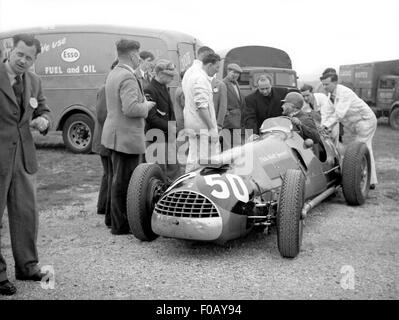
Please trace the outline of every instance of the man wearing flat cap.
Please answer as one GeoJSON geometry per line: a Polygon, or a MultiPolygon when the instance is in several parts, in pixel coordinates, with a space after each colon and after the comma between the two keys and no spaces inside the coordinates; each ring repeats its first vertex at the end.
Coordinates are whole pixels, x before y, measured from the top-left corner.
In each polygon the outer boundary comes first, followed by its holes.
{"type": "MultiPolygon", "coordinates": [[[[168,139],[168,137],[174,139],[176,138],[176,128],[175,117],[172,100],[168,90],[167,85],[171,83],[173,79],[177,74],[173,63],[165,59],[159,59],[155,65],[155,76],[144,90],[147,99],[155,102],[155,107],[151,109],[146,120],[148,125],[146,126],[147,132],[151,129],[157,129],[161,131],[164,137],[164,141],[157,141],[156,148],[150,148],[158,151],[156,152],[162,152],[162,156],[159,154],[156,155],[160,165],[169,179],[174,180],[179,173],[179,167],[176,161],[176,150],[172,148],[173,144],[168,139]]],[[[151,139],[150,144],[155,143],[155,139],[151,139]]],[[[149,155],[147,152],[147,158],[149,155]]]]}
{"type": "Polygon", "coordinates": [[[299,134],[301,135],[303,139],[312,139],[316,144],[321,142],[319,133],[317,129],[316,123],[314,121],[312,116],[308,113],[301,110],[304,104],[304,100],[303,96],[299,93],[295,92],[291,92],[286,95],[284,100],[281,101],[285,103],[282,106],[283,111],[283,115],[290,117],[291,121],[295,127],[299,130],[299,134]]]}
{"type": "Polygon", "coordinates": [[[242,72],[241,68],[238,64],[234,63],[230,63],[227,67],[227,74],[223,81],[226,85],[227,91],[227,112],[224,121],[223,128],[228,130],[230,134],[226,138],[226,130],[223,134],[223,149],[227,149],[236,144],[241,144],[241,122],[242,112],[244,100],[241,94],[239,86],[237,81],[240,76],[242,72]]]}

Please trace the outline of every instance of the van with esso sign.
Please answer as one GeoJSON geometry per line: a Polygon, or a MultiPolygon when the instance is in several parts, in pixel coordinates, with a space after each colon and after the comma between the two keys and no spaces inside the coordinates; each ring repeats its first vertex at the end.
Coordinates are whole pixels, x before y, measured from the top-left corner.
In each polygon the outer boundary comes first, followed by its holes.
{"type": "MultiPolygon", "coordinates": [[[[162,58],[170,60],[175,64],[179,74],[190,66],[195,58],[200,42],[192,36],[178,32],[152,29],[95,25],[86,26],[63,26],[48,28],[41,28],[18,30],[0,33],[0,51],[2,60],[7,57],[13,46],[12,36],[19,33],[33,33],[41,43],[42,49],[32,70],[41,77],[44,94],[51,109],[54,123],[53,128],[63,132],[63,139],[66,146],[75,153],[87,153],[91,151],[92,138],[94,129],[96,94],[98,90],[104,83],[112,63],[117,57],[115,44],[120,38],[134,39],[141,43],[140,49],[152,52],[156,58],[162,58]]],[[[172,97],[181,79],[176,77],[170,85],[170,92],[172,97]]]]}

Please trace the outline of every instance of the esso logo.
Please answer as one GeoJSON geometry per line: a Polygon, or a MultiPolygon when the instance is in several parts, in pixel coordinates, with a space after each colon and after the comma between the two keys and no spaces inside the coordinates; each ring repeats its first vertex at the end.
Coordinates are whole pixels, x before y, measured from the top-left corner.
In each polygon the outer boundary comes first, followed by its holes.
{"type": "Polygon", "coordinates": [[[66,62],[74,62],[78,60],[80,56],[80,52],[75,48],[68,48],[64,50],[63,50],[61,54],[61,58],[66,62]]]}

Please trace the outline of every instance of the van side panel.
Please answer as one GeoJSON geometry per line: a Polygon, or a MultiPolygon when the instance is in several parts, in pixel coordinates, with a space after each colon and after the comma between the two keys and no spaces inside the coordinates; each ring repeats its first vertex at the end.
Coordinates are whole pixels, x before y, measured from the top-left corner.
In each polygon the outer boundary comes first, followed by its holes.
{"type": "Polygon", "coordinates": [[[96,93],[98,89],[104,82],[111,65],[117,56],[115,42],[122,38],[133,39],[139,41],[143,49],[150,51],[157,57],[168,57],[167,45],[160,39],[149,37],[126,35],[81,32],[77,33],[43,34],[36,35],[42,45],[42,51],[35,64],[35,72],[41,77],[45,96],[48,104],[53,112],[56,129],[61,120],[61,116],[67,108],[76,105],[82,106],[94,112],[96,100],[96,93]]]}

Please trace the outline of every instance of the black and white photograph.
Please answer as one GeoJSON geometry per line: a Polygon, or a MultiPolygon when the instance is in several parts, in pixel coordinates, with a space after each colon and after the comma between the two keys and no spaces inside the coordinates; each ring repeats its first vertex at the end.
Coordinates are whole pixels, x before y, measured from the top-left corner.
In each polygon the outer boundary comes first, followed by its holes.
{"type": "Polygon", "coordinates": [[[399,300],[399,0],[338,0],[332,1],[296,0],[186,0],[67,0],[0,0],[0,300],[122,300],[152,302],[145,306],[148,320],[168,316],[174,318],[245,317],[251,310],[243,301],[291,300],[399,300]]]}

